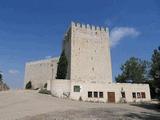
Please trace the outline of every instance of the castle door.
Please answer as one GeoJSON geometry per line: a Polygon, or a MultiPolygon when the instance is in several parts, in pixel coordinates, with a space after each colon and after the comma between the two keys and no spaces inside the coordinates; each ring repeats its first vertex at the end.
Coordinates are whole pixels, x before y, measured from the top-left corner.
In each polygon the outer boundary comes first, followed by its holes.
{"type": "Polygon", "coordinates": [[[108,92],[108,102],[111,103],[115,103],[115,92],[108,92]]]}

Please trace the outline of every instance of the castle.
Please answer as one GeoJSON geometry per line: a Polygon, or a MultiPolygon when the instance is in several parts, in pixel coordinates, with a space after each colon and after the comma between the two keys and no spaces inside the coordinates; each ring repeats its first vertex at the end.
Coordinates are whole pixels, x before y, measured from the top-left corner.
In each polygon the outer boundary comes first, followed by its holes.
{"type": "Polygon", "coordinates": [[[128,102],[149,101],[151,100],[150,95],[150,90],[148,84],[142,84],[120,83],[112,83],[112,72],[110,52],[109,41],[109,32],[108,28],[98,27],[76,23],[72,22],[66,33],[64,37],[62,50],[64,50],[68,61],[67,74],[66,79],[56,79],[57,68],[57,64],[60,57],[50,59],[30,62],[26,63],[25,74],[25,85],[30,81],[32,82],[32,86],[34,89],[41,88],[47,83],[47,89],[50,90],[53,95],[59,97],[64,98],[68,98],[78,100],[90,101],[99,102],[122,102],[120,101],[128,102]]]}

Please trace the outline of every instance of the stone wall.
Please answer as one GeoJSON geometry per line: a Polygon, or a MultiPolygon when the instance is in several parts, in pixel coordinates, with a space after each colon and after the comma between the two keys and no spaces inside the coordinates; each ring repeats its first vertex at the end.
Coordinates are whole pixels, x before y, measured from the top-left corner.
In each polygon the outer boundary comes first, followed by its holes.
{"type": "Polygon", "coordinates": [[[50,59],[42,60],[31,62],[26,63],[25,70],[25,77],[24,88],[28,82],[31,81],[32,83],[32,85],[33,89],[40,88],[44,87],[44,84],[47,83],[48,80],[55,79],[57,70],[57,63],[59,59],[60,58],[52,58],[50,59]]]}
{"type": "Polygon", "coordinates": [[[67,51],[67,55],[69,59],[69,63],[70,67],[68,73],[70,73],[70,77],[68,78],[75,80],[82,80],[95,82],[104,83],[110,83],[112,82],[112,78],[111,61],[109,43],[109,34],[108,29],[101,28],[87,25],[83,25],[72,23],[72,24],[69,30],[71,32],[67,32],[65,37],[64,46],[65,50],[67,51]]]}

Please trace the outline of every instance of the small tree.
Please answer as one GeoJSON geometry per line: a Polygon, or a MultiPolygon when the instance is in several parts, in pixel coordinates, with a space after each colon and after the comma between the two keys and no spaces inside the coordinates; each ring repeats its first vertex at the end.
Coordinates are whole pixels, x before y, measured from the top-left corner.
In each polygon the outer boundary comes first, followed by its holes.
{"type": "Polygon", "coordinates": [[[65,51],[63,50],[61,55],[59,59],[57,70],[56,79],[65,79],[67,74],[68,63],[65,53],[65,51]]]}
{"type": "Polygon", "coordinates": [[[32,84],[30,80],[26,85],[25,89],[31,89],[32,88],[32,84]]]}

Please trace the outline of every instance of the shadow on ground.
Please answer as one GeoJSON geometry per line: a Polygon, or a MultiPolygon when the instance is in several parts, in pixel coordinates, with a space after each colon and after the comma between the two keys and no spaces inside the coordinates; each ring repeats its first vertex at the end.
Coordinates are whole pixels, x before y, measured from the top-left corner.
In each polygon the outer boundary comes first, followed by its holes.
{"type": "Polygon", "coordinates": [[[130,105],[143,108],[150,110],[154,110],[155,111],[160,112],[160,104],[130,104],[130,105]]]}
{"type": "Polygon", "coordinates": [[[130,113],[124,114],[125,119],[126,117],[130,119],[143,120],[150,120],[154,119],[155,120],[160,120],[160,104],[129,104],[132,106],[140,107],[145,109],[152,110],[158,112],[158,113],[145,112],[135,113],[130,113]]]}
{"type": "Polygon", "coordinates": [[[160,114],[155,114],[151,113],[153,114],[147,113],[142,112],[140,113],[129,113],[124,115],[124,118],[127,118],[133,120],[131,119],[138,120],[160,120],[160,114]]]}

